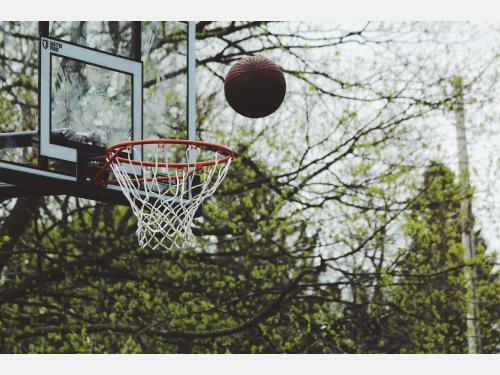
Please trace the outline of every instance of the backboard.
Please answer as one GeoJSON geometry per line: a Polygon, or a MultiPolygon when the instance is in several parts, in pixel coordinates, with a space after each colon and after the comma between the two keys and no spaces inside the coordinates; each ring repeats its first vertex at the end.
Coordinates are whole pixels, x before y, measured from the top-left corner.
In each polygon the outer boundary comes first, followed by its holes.
{"type": "MultiPolygon", "coordinates": [[[[119,186],[113,185],[98,187],[86,183],[79,174],[80,154],[103,154],[106,147],[119,142],[156,138],[195,139],[196,126],[195,97],[195,22],[0,22],[0,47],[3,67],[0,76],[0,199],[35,194],[65,194],[106,202],[127,203],[119,186]]],[[[142,148],[134,148],[133,158],[141,160],[142,148]]]]}

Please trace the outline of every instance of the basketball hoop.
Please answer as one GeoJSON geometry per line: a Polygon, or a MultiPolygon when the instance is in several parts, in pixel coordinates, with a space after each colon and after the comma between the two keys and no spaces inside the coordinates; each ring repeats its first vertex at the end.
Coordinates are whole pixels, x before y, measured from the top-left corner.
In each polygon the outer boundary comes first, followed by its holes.
{"type": "Polygon", "coordinates": [[[230,164],[235,154],[232,150],[220,145],[200,141],[186,140],[158,139],[122,142],[108,147],[104,157],[94,158],[104,163],[92,182],[98,184],[118,184],[129,202],[138,220],[137,235],[140,246],[155,249],[161,246],[168,250],[175,246],[181,248],[184,243],[189,243],[194,238],[191,227],[195,215],[202,202],[213,194],[226,176],[230,164]],[[186,162],[168,162],[185,156],[179,153],[175,154],[168,145],[186,145],[185,158],[186,162]],[[113,172],[115,180],[105,181],[102,177],[109,168],[113,172]],[[149,161],[135,160],[133,155],[143,155],[142,160],[148,157],[149,161]],[[205,160],[197,161],[201,155],[205,160]]]}

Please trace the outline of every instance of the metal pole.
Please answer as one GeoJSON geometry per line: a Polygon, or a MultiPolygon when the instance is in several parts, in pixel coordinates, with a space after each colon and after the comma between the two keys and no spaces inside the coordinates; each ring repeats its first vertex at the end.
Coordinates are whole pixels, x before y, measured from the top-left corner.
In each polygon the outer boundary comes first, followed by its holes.
{"type": "MultiPolygon", "coordinates": [[[[187,140],[196,140],[196,50],[195,46],[196,40],[196,22],[189,21],[187,25],[187,96],[187,140]]],[[[192,163],[196,162],[198,153],[196,148],[188,148],[187,153],[188,162],[192,163]]],[[[199,185],[199,177],[195,173],[189,182],[190,186],[199,185]]],[[[197,188],[193,190],[190,189],[189,196],[190,200],[193,197],[192,194],[196,194],[197,188]]],[[[196,217],[201,215],[201,204],[196,213],[196,217]]],[[[195,167],[192,167],[188,170],[192,171],[195,167]]]]}
{"type": "MultiPolygon", "coordinates": [[[[39,21],[38,26],[39,32],[39,36],[42,37],[49,37],[50,31],[50,25],[49,21],[39,21]]],[[[47,169],[48,167],[48,158],[44,156],[39,155],[38,158],[38,166],[41,168],[47,169]]],[[[38,108],[40,111],[41,102],[40,93],[40,89],[38,91],[38,108]]],[[[38,74],[39,78],[39,80],[38,84],[40,88],[40,80],[41,75],[40,70],[40,64],[38,74]]],[[[39,61],[41,58],[41,53],[39,49],[39,57],[38,55],[39,61]]],[[[39,126],[38,133],[40,132],[40,119],[38,125],[39,126]]]]}
{"type": "Polygon", "coordinates": [[[188,22],[187,58],[187,75],[188,79],[187,86],[187,139],[192,140],[196,140],[196,71],[196,52],[195,48],[196,36],[195,32],[196,28],[196,22],[188,22]]]}
{"type": "Polygon", "coordinates": [[[141,41],[142,35],[141,22],[139,21],[134,21],[131,23],[132,29],[132,46],[131,57],[138,61],[141,61],[141,51],[142,45],[141,41]]]}
{"type": "Polygon", "coordinates": [[[38,24],[39,32],[39,36],[48,37],[49,37],[49,21],[39,21],[38,24]]]}
{"type": "Polygon", "coordinates": [[[458,152],[459,172],[461,187],[464,193],[461,202],[462,220],[461,237],[464,250],[464,262],[473,264],[464,268],[466,282],[467,300],[467,310],[466,315],[468,352],[471,354],[477,353],[481,351],[481,343],[479,330],[477,325],[476,266],[474,265],[475,255],[475,241],[473,233],[472,198],[469,193],[470,189],[469,160],[468,154],[465,121],[464,95],[463,90],[462,81],[460,77],[455,77],[452,82],[455,89],[456,104],[454,110],[456,117],[456,132],[458,152]]]}

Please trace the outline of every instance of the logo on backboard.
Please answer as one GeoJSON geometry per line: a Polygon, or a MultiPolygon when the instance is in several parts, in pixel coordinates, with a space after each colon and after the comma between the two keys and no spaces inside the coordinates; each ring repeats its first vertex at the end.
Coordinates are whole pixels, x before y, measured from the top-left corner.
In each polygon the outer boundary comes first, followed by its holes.
{"type": "Polygon", "coordinates": [[[49,43],[51,52],[52,51],[57,52],[64,46],[61,43],[54,41],[50,41],[49,43]]]}
{"type": "Polygon", "coordinates": [[[44,39],[42,39],[42,45],[44,49],[50,48],[50,50],[54,52],[58,52],[63,46],[60,42],[44,39]]]}

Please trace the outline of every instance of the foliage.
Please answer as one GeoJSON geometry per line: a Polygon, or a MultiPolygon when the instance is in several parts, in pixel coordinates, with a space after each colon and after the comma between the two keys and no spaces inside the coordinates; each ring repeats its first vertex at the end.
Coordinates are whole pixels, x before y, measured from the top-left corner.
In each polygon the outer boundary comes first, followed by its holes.
{"type": "MultiPolygon", "coordinates": [[[[395,343],[394,350],[410,353],[420,352],[427,353],[439,352],[460,353],[467,353],[465,318],[467,294],[464,272],[463,249],[461,241],[461,216],[460,203],[464,192],[455,181],[454,173],[442,164],[434,163],[429,166],[424,175],[423,188],[407,217],[404,230],[410,240],[409,248],[402,251],[397,265],[398,285],[391,293],[391,301],[398,306],[400,312],[391,323],[397,329],[399,340],[395,343]]],[[[495,254],[486,257],[484,241],[476,234],[476,246],[478,273],[478,283],[493,293],[499,287],[498,280],[491,273],[495,258],[495,254]]],[[[485,296],[481,293],[478,299],[478,305],[483,314],[489,312],[489,323],[499,318],[490,313],[495,310],[495,300],[485,296]]],[[[483,330],[483,346],[485,351],[494,350],[494,339],[491,343],[490,329],[483,330]]]]}

